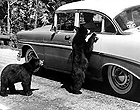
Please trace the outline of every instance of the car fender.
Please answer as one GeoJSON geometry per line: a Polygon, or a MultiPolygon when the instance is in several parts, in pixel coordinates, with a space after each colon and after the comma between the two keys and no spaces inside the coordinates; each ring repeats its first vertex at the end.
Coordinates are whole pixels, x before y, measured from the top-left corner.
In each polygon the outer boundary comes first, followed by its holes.
{"type": "Polygon", "coordinates": [[[37,58],[39,58],[39,56],[33,46],[28,44],[23,44],[20,50],[19,51],[20,56],[21,58],[25,57],[26,53],[28,49],[32,49],[34,52],[37,58]]]}
{"type": "Polygon", "coordinates": [[[103,69],[106,67],[112,66],[116,66],[121,68],[125,70],[137,78],[140,79],[140,71],[139,73],[140,69],[139,66],[140,68],[140,63],[136,62],[133,61],[125,58],[114,56],[105,54],[103,55],[102,56],[101,62],[102,60],[101,65],[102,76],[104,73],[103,69]]]}

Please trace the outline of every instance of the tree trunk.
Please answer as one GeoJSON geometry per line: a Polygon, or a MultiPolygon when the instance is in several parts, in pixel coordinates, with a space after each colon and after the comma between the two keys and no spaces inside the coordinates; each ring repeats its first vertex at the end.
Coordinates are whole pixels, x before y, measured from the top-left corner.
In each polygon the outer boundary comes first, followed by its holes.
{"type": "Polygon", "coordinates": [[[37,16],[38,8],[38,0],[36,0],[36,4],[35,17],[35,21],[34,28],[37,28],[37,22],[38,16],[37,18],[38,14],[37,16]]]}
{"type": "Polygon", "coordinates": [[[8,13],[7,20],[7,34],[10,34],[10,14],[9,9],[10,11],[10,4],[8,0],[7,2],[8,7],[7,12],[8,13]]]}

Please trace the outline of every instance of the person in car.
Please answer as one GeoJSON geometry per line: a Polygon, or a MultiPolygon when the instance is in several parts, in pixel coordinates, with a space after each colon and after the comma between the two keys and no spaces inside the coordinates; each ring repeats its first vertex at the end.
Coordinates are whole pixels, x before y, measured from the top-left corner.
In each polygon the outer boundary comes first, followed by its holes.
{"type": "Polygon", "coordinates": [[[87,12],[83,13],[84,17],[85,24],[84,22],[83,26],[87,29],[88,29],[89,32],[87,33],[89,33],[96,32],[94,31],[98,28],[97,27],[94,22],[93,19],[93,17],[96,15],[92,13],[85,13],[87,12]]]}
{"type": "Polygon", "coordinates": [[[83,14],[84,20],[84,24],[80,24],[83,25],[88,31],[88,35],[94,32],[101,32],[101,25],[102,17],[96,14],[92,13],[84,12],[83,14]]]}

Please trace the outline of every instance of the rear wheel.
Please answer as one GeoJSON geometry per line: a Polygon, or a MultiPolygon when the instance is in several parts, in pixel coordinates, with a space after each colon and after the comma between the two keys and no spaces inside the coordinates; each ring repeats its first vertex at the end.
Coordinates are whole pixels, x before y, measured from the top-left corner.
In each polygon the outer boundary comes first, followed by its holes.
{"type": "Polygon", "coordinates": [[[139,80],[132,75],[132,74],[125,70],[119,67],[115,66],[109,66],[108,71],[108,80],[113,90],[120,95],[124,97],[130,97],[136,95],[136,94],[139,90],[139,80]]]}
{"type": "Polygon", "coordinates": [[[28,49],[25,56],[25,61],[27,62],[33,57],[37,57],[32,49],[28,49]]]}

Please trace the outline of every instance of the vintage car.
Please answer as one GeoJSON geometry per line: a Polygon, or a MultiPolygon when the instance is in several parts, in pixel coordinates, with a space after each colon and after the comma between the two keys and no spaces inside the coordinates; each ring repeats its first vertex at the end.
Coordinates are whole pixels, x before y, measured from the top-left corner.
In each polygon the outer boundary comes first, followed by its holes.
{"type": "MultiPolygon", "coordinates": [[[[124,97],[131,97],[135,95],[140,92],[140,31],[140,4],[139,0],[130,0],[126,1],[118,0],[87,0],[83,1],[75,2],[67,4],[62,6],[57,9],[54,15],[54,22],[50,25],[49,25],[29,31],[21,31],[17,33],[18,47],[20,51],[18,57],[24,58],[27,62],[33,55],[44,61],[44,67],[50,69],[60,71],[66,73],[70,73],[72,66],[70,55],[72,51],[72,42],[73,38],[76,33],[75,28],[85,24],[87,20],[84,20],[90,16],[85,17],[85,13],[93,15],[91,20],[93,21],[96,27],[94,31],[98,37],[98,41],[94,45],[90,59],[89,64],[89,68],[86,74],[87,78],[95,79],[100,81],[104,81],[109,83],[111,88],[115,91],[113,92],[124,97]]],[[[92,22],[89,27],[92,28],[92,22]]]]}

